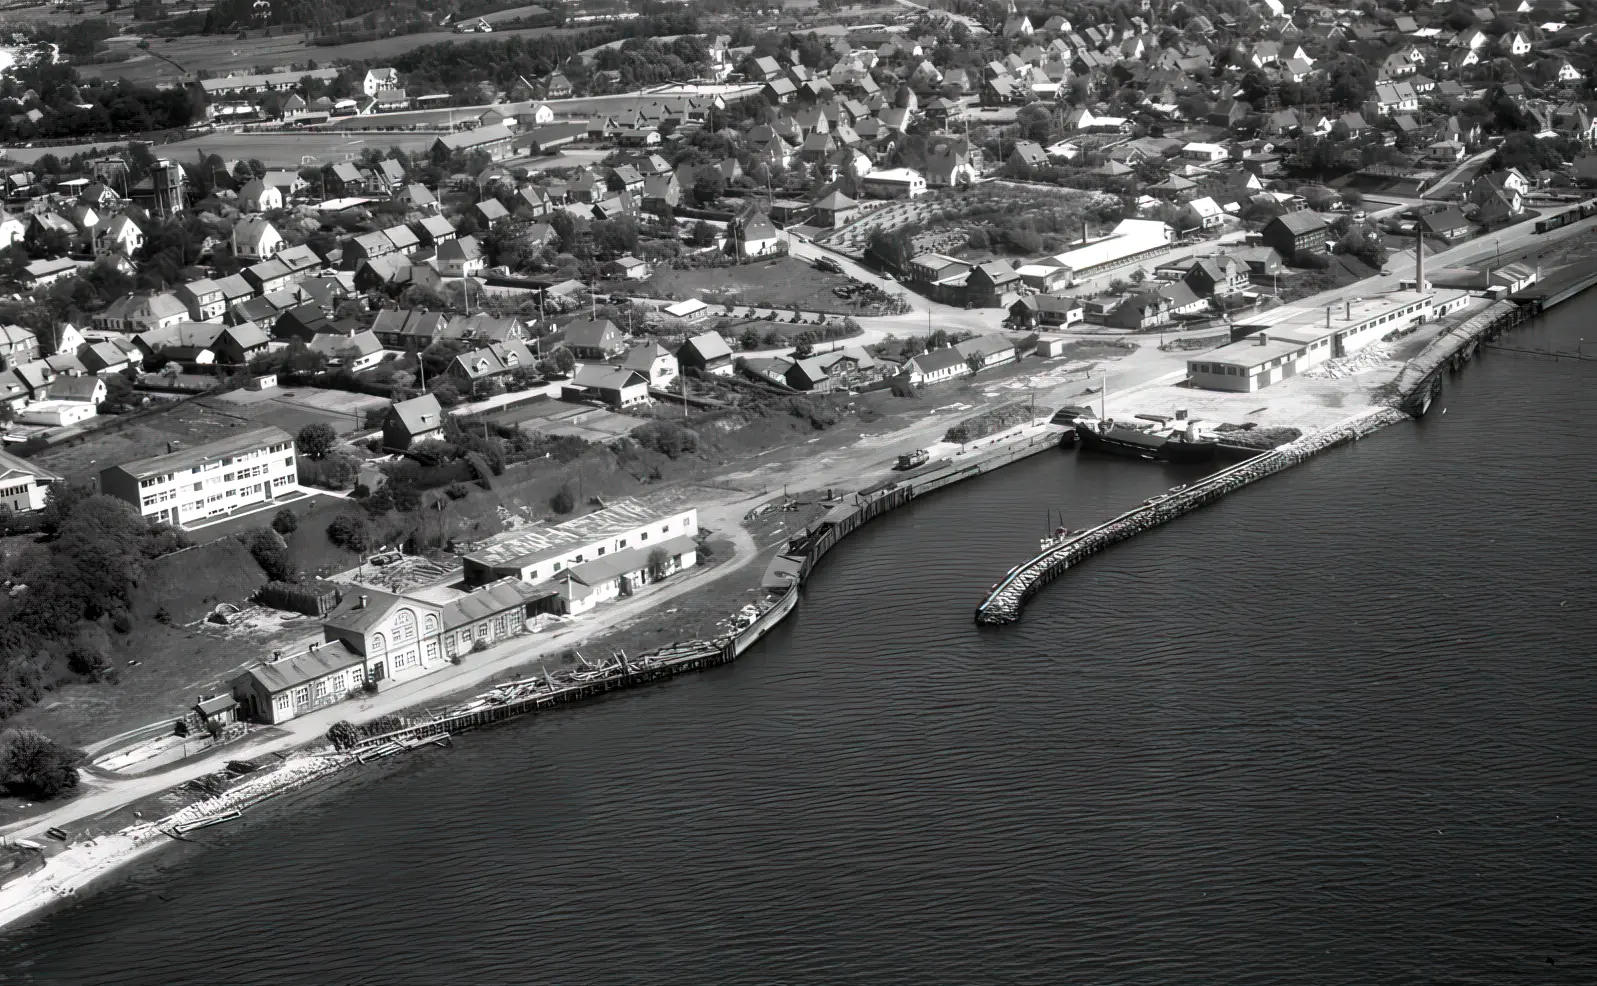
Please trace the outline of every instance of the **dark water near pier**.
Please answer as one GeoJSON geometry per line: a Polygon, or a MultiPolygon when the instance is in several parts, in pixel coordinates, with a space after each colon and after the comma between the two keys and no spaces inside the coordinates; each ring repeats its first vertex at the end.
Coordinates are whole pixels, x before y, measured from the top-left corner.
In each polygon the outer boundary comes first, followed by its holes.
{"type": "MultiPolygon", "coordinates": [[[[1019,626],[978,632],[970,615],[984,588],[1033,545],[1052,506],[1074,526],[1096,521],[1179,480],[1142,463],[1046,456],[930,498],[861,530],[822,563],[796,616],[733,667],[460,738],[453,749],[419,753],[347,788],[255,812],[247,822],[203,834],[219,848],[174,848],[78,906],[0,939],[0,983],[406,983],[589,982],[1586,983],[1597,981],[1597,516],[1597,365],[1493,356],[1449,380],[1442,413],[1333,452],[1096,558],[1031,601],[1019,626]]],[[[1513,337],[1513,345],[1573,349],[1597,303],[1595,297],[1513,337]]]]}

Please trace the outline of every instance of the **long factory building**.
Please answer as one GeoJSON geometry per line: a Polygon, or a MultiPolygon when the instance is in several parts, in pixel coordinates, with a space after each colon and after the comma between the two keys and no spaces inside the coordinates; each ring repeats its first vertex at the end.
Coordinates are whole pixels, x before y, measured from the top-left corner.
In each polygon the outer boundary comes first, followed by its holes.
{"type": "Polygon", "coordinates": [[[1231,329],[1231,344],[1187,361],[1188,377],[1194,385],[1207,389],[1250,393],[1296,375],[1328,360],[1350,355],[1379,340],[1462,307],[1469,300],[1466,291],[1395,291],[1372,298],[1353,299],[1333,305],[1287,305],[1237,321],[1231,329]]]}

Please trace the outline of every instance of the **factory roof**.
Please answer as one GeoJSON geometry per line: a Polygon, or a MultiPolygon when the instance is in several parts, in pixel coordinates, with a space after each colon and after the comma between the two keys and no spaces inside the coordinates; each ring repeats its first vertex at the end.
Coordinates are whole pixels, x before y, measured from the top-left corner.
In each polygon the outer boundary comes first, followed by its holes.
{"type": "Polygon", "coordinates": [[[1056,256],[1056,261],[1075,272],[1118,261],[1170,243],[1170,229],[1164,222],[1128,219],[1120,222],[1107,238],[1056,256]]]}
{"type": "Polygon", "coordinates": [[[627,497],[595,512],[557,525],[505,532],[490,539],[481,547],[465,556],[471,561],[490,567],[522,567],[584,545],[604,540],[652,523],[669,515],[638,500],[627,497]]]}

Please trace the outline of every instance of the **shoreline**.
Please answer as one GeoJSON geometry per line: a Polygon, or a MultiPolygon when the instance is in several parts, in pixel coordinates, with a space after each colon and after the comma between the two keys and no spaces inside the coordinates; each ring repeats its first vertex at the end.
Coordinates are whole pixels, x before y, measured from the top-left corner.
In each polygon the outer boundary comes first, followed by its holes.
{"type": "MultiPolygon", "coordinates": [[[[397,738],[448,735],[449,714],[370,740],[350,752],[328,752],[325,742],[308,744],[273,769],[249,776],[221,795],[195,802],[155,822],[143,822],[69,846],[46,860],[44,867],[0,885],[0,931],[23,926],[81,898],[126,865],[148,855],[167,841],[169,828],[210,820],[225,821],[254,805],[330,777],[362,762],[359,753],[395,744],[397,738]]],[[[976,454],[967,466],[922,472],[920,489],[911,488],[915,479],[892,480],[851,495],[855,510],[836,521],[824,519],[795,533],[770,566],[766,584],[785,559],[790,583],[777,602],[748,627],[723,640],[730,656],[682,670],[696,670],[734,660],[795,609],[800,588],[819,559],[845,536],[864,523],[915,498],[1034,454],[1037,435],[1025,435],[1025,455],[1019,455],[1021,441],[990,446],[985,455],[976,454]]],[[[1384,409],[1394,411],[1460,353],[1490,331],[1496,320],[1483,318],[1472,332],[1459,326],[1438,337],[1403,365],[1399,380],[1411,369],[1420,373],[1411,393],[1399,393],[1384,409]]],[[[560,702],[533,695],[527,707],[456,725],[466,729],[560,702]]],[[[1368,407],[1321,431],[1322,436],[1380,416],[1368,407]]],[[[677,671],[633,681],[627,667],[615,685],[593,690],[594,694],[676,675],[677,671]]],[[[1401,413],[1360,434],[1412,418],[1401,413]]]]}

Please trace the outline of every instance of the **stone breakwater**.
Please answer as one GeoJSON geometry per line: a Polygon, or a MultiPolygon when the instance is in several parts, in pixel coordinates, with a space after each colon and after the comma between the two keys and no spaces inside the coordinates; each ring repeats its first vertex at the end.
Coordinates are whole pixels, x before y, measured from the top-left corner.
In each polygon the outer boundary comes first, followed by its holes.
{"type": "Polygon", "coordinates": [[[1157,497],[1100,525],[1048,549],[1010,570],[990,591],[975,612],[977,624],[1002,624],[1017,621],[1025,601],[1043,586],[1087,558],[1119,542],[1218,499],[1239,488],[1300,463],[1324,450],[1350,442],[1410,416],[1392,406],[1368,409],[1328,429],[1304,437],[1220,471],[1177,492],[1157,497]]]}

